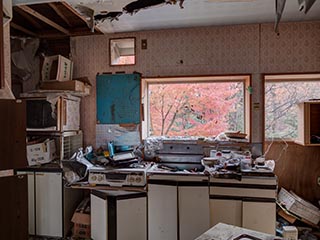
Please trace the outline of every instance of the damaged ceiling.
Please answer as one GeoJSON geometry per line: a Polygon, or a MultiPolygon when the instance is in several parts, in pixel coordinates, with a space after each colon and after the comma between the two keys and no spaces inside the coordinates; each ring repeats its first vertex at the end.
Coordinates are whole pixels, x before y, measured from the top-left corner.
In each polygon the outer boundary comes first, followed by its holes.
{"type": "MultiPolygon", "coordinates": [[[[61,1],[53,3],[47,0],[13,0],[14,10],[13,24],[34,32],[41,36],[67,35],[72,36],[90,34],[94,24],[89,17],[95,16],[95,20],[96,27],[94,32],[99,34],[99,30],[105,33],[127,32],[160,29],[191,27],[219,25],[248,24],[274,22],[275,18],[275,0],[186,0],[182,1],[176,0],[139,0],[139,2],[130,0],[75,0],[61,1]],[[56,23],[64,29],[60,29],[47,22],[37,18],[36,23],[31,21],[30,16],[30,9],[36,11],[56,23]],[[150,7],[142,8],[147,5],[151,5],[150,7]]],[[[306,14],[299,10],[299,2],[304,0],[287,0],[281,20],[282,22],[295,21],[309,21],[320,20],[320,0],[316,1],[308,13],[306,14]]],[[[34,21],[35,16],[31,16],[34,21]]]]}
{"type": "MultiPolygon", "coordinates": [[[[10,23],[12,35],[17,36],[25,35],[40,38],[47,38],[68,37],[72,36],[93,34],[91,27],[85,17],[84,17],[66,2],[62,1],[58,2],[41,3],[24,5],[17,5],[13,6],[13,17],[11,23],[10,23]]],[[[94,34],[102,34],[102,32],[97,28],[95,28],[94,34]]]]}

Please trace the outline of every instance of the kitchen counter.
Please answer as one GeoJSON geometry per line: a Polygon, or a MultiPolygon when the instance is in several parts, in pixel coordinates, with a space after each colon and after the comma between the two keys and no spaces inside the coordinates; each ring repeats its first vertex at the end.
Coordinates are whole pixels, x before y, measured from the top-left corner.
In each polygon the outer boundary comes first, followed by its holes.
{"type": "Polygon", "coordinates": [[[36,165],[23,168],[16,170],[19,171],[25,171],[42,172],[63,172],[63,170],[59,163],[55,162],[51,162],[46,164],[40,165],[36,165]]]}
{"type": "Polygon", "coordinates": [[[271,235],[251,230],[222,223],[218,223],[218,224],[214,226],[206,232],[194,240],[233,240],[244,239],[265,240],[278,240],[283,239],[272,235],[271,235]],[[249,236],[251,237],[244,237],[246,236],[250,235],[249,236]]]}

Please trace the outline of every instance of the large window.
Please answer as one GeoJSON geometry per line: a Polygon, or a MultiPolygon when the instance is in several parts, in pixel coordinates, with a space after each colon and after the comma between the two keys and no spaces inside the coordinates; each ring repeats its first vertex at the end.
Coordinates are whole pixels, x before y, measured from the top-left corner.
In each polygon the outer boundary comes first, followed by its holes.
{"type": "Polygon", "coordinates": [[[145,104],[147,106],[147,123],[145,126],[148,136],[166,136],[173,137],[180,136],[187,137],[191,136],[204,137],[213,137],[222,132],[229,131],[233,131],[248,132],[249,111],[248,104],[247,88],[249,84],[249,76],[224,76],[222,77],[177,78],[148,79],[144,79],[145,87],[145,104]]]}
{"type": "Polygon", "coordinates": [[[289,139],[287,140],[295,139],[298,135],[297,103],[313,99],[320,99],[320,74],[307,74],[303,75],[293,75],[265,76],[265,139],[289,139]]]}

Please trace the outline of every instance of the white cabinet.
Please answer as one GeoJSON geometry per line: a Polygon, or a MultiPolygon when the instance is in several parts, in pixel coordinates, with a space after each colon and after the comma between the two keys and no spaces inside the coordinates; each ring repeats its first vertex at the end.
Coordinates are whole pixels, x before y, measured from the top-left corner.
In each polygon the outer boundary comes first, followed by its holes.
{"type": "Polygon", "coordinates": [[[204,232],[208,230],[210,225],[209,222],[209,190],[208,186],[194,186],[193,187],[191,183],[190,186],[178,186],[179,212],[179,236],[181,240],[193,240],[204,232]]]}
{"type": "Polygon", "coordinates": [[[28,172],[20,171],[22,172],[18,172],[18,174],[26,174],[28,179],[27,178],[28,186],[28,233],[31,235],[35,235],[35,220],[34,205],[35,201],[34,194],[34,173],[32,172],[28,172]]]}
{"type": "Polygon", "coordinates": [[[209,229],[209,195],[208,178],[204,176],[178,176],[180,175],[170,176],[153,175],[149,177],[148,188],[148,229],[149,239],[156,240],[168,239],[173,240],[192,240],[209,229]]]}
{"type": "Polygon", "coordinates": [[[62,203],[62,173],[40,172],[35,172],[35,190],[36,214],[36,231],[37,235],[46,236],[52,236],[61,237],[63,236],[62,221],[63,208],[62,203]]]}
{"type": "Polygon", "coordinates": [[[210,199],[210,225],[213,226],[219,223],[224,223],[237,226],[242,226],[242,200],[223,199],[212,199],[214,198],[210,199]]]}
{"type": "Polygon", "coordinates": [[[92,190],[91,195],[91,238],[95,240],[147,240],[147,204],[146,193],[137,192],[115,191],[92,190]]]}
{"type": "Polygon", "coordinates": [[[230,179],[222,179],[212,178],[210,181],[210,224],[213,226],[221,222],[222,223],[230,224],[270,234],[275,234],[276,216],[276,202],[277,181],[275,177],[243,177],[241,181],[230,179]]]}
{"type": "Polygon", "coordinates": [[[91,238],[97,240],[107,240],[108,238],[108,229],[107,225],[108,207],[106,202],[105,199],[99,197],[92,194],[91,194],[90,198],[91,210],[91,238]]]}
{"type": "Polygon", "coordinates": [[[177,188],[176,183],[172,182],[171,185],[157,184],[148,184],[148,239],[157,240],[161,240],[165,239],[176,240],[178,239],[178,219],[177,188]]]}
{"type": "Polygon", "coordinates": [[[57,171],[49,172],[45,171],[41,172],[30,169],[26,171],[18,171],[17,174],[27,174],[28,178],[28,217],[29,215],[28,224],[29,234],[37,236],[64,237],[67,235],[71,227],[71,219],[74,211],[82,197],[82,191],[76,189],[64,188],[63,186],[62,171],[57,171]]]}
{"type": "Polygon", "coordinates": [[[245,228],[267,233],[271,234],[275,234],[275,224],[276,214],[276,204],[273,202],[262,201],[262,202],[253,201],[249,201],[243,200],[242,207],[243,211],[242,220],[242,226],[245,228]]]}

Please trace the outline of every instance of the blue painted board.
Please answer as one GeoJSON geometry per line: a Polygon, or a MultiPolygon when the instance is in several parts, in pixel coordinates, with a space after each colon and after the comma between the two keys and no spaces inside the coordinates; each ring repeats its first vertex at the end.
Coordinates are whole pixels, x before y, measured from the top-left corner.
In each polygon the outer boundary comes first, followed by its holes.
{"type": "Polygon", "coordinates": [[[141,82],[139,74],[103,74],[97,76],[96,88],[97,96],[97,122],[101,124],[111,124],[140,123],[140,109],[141,97],[140,88],[141,82]]]}

